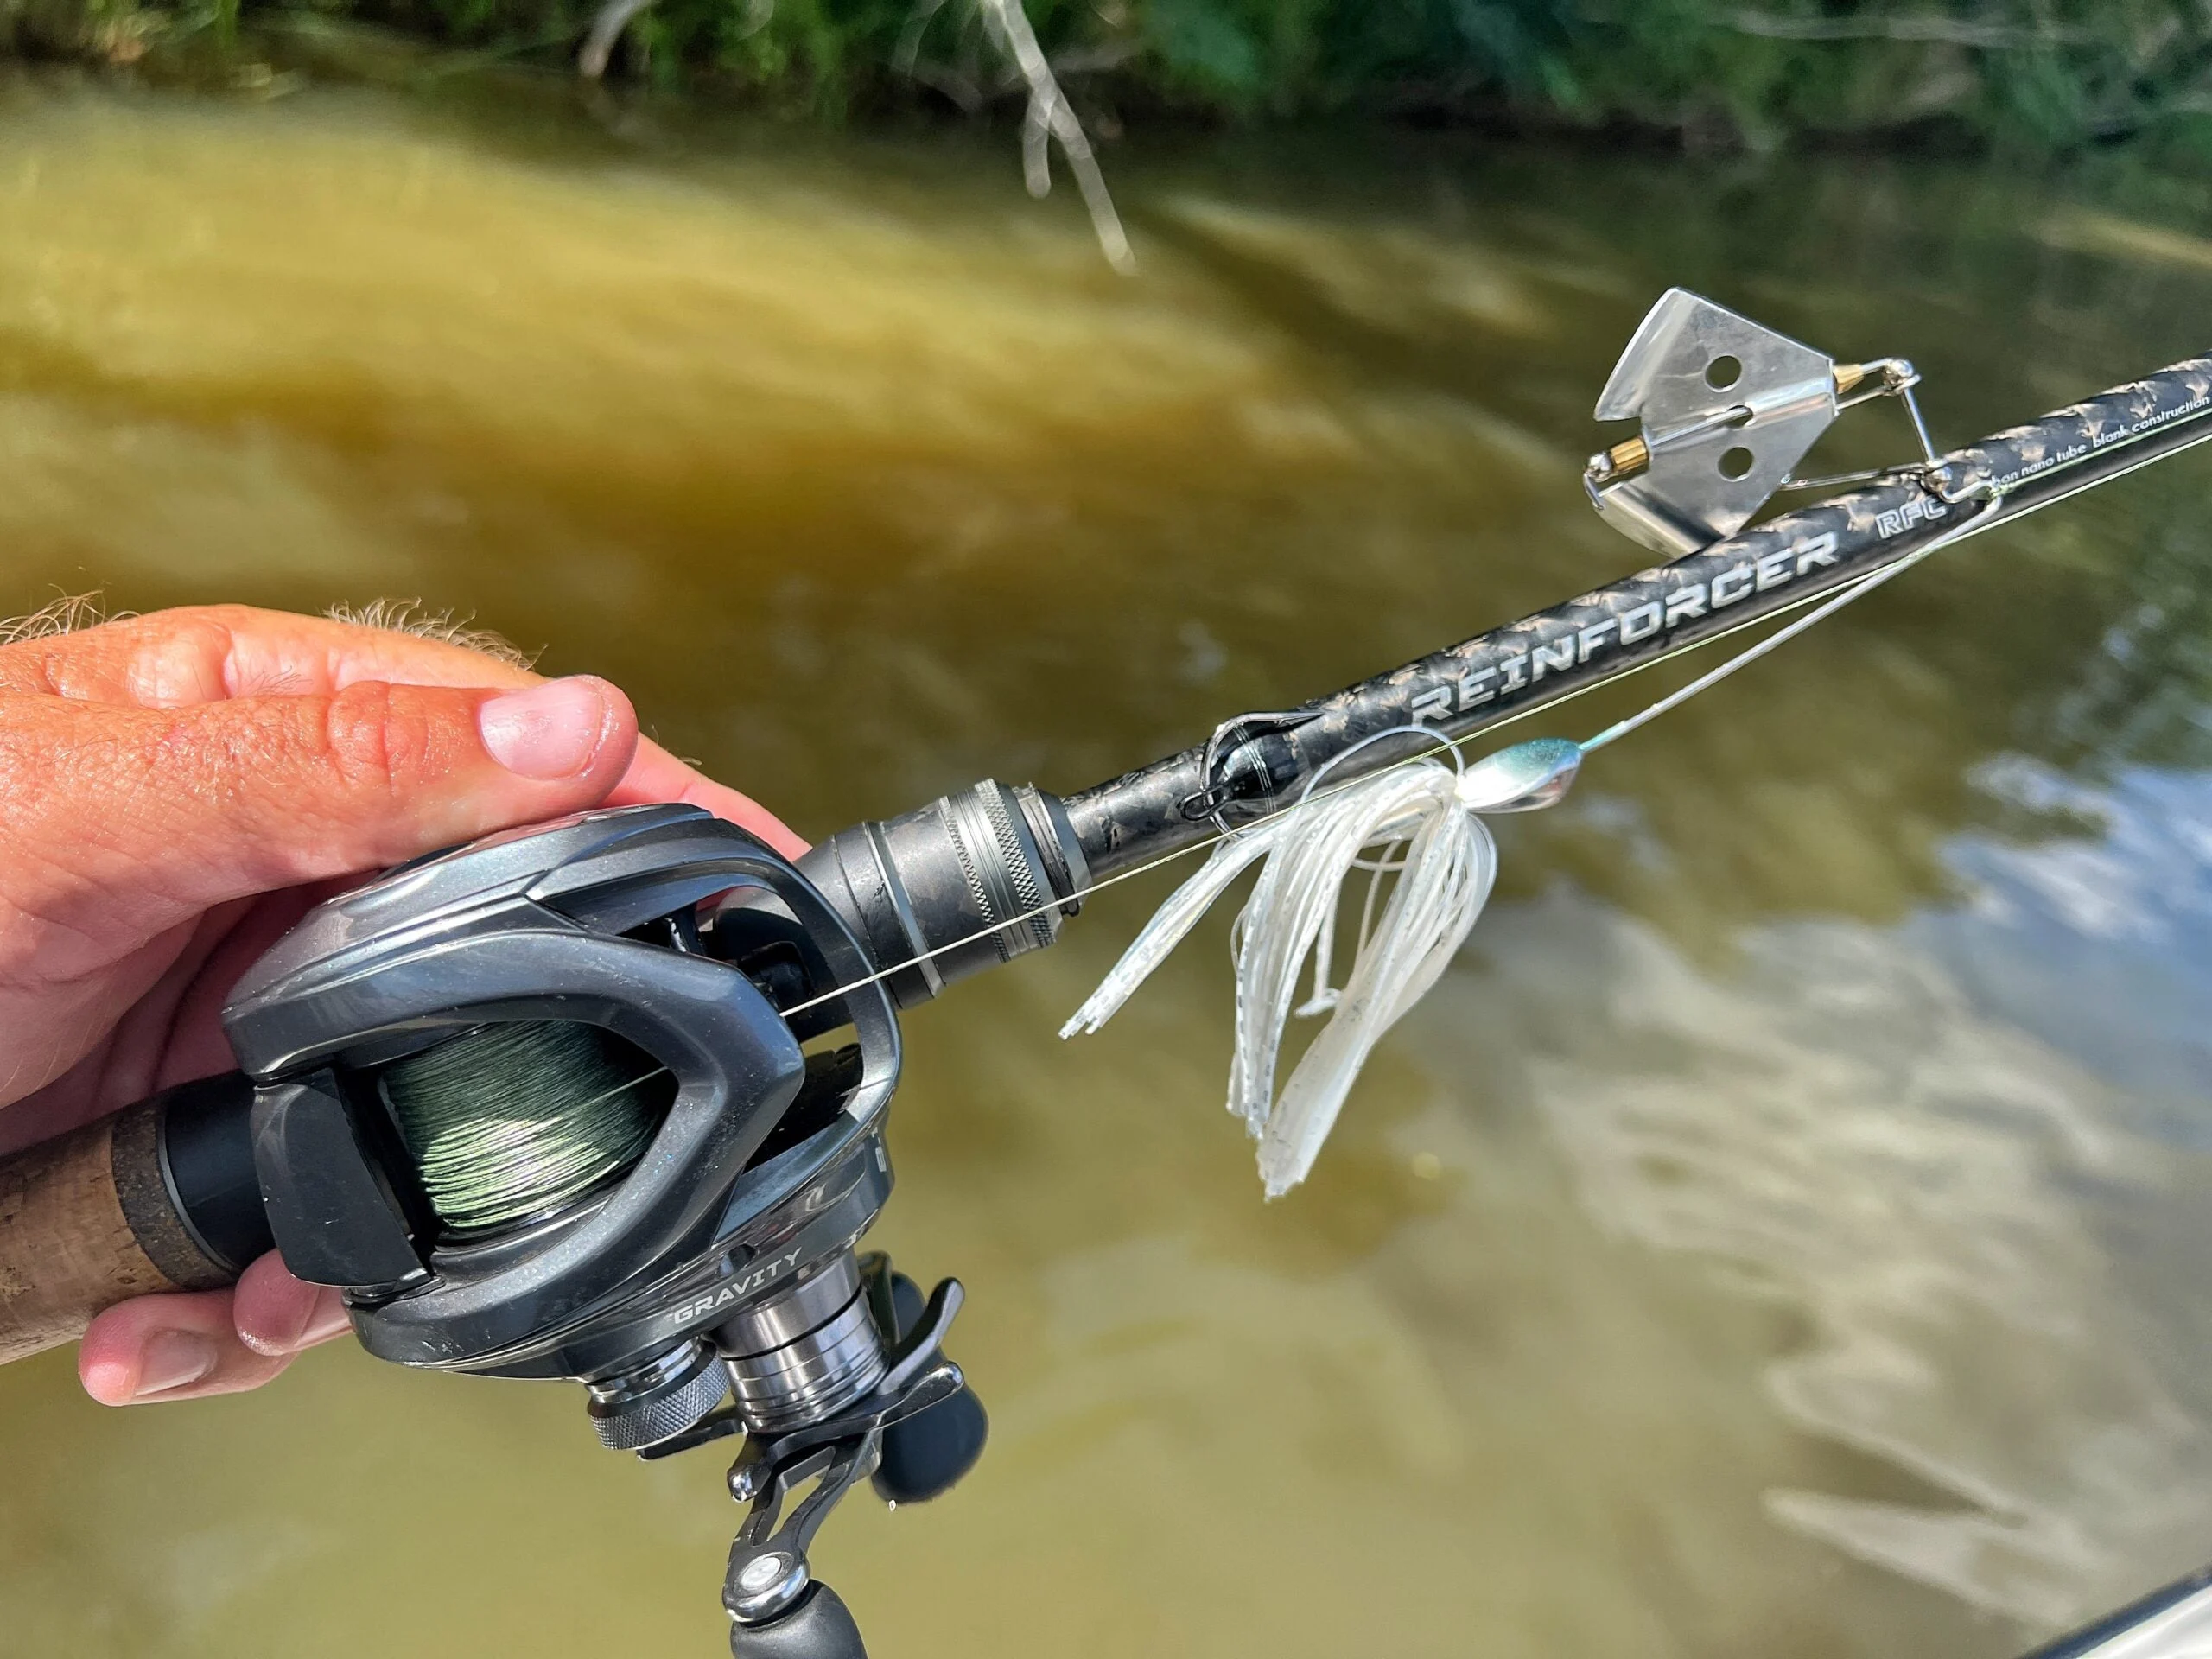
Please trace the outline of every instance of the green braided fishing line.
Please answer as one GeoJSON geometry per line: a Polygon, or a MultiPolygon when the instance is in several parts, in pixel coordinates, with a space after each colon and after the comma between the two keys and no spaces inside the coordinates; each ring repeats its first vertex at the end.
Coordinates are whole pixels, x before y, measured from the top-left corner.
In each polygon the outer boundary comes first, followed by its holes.
{"type": "Polygon", "coordinates": [[[493,1026],[467,1033],[385,1068],[378,1079],[435,1212],[456,1233],[479,1233],[545,1212],[587,1192],[636,1161],[658,1125],[668,1090],[652,1086],[666,1071],[588,1024],[556,1021],[493,1026]]]}

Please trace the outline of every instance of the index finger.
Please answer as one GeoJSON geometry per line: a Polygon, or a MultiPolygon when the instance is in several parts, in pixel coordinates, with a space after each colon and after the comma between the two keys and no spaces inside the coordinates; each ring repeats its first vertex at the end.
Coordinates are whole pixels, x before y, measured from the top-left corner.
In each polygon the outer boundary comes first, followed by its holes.
{"type": "MultiPolygon", "coordinates": [[[[254,695],[330,696],[364,681],[435,686],[505,688],[536,684],[543,678],[522,662],[466,643],[467,635],[447,639],[385,626],[232,605],[182,607],[111,621],[81,631],[0,645],[0,690],[165,709],[254,695]]],[[[711,780],[655,743],[642,738],[630,769],[608,798],[612,805],[674,801],[697,805],[759,836],[789,857],[800,855],[808,845],[772,814],[742,793],[711,780]]]]}
{"type": "Polygon", "coordinates": [[[364,681],[423,685],[501,689],[536,683],[540,677],[520,660],[448,639],[398,629],[233,605],[182,607],[111,620],[86,629],[0,645],[0,690],[154,708],[176,708],[242,696],[280,695],[331,696],[364,681]]]}

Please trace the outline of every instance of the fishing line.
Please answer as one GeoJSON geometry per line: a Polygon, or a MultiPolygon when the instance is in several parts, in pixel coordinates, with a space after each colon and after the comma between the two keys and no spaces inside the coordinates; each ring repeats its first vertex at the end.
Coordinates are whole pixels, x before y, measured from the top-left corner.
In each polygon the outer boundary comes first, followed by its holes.
{"type": "MultiPolygon", "coordinates": [[[[1505,715],[1483,728],[1484,735],[1541,714],[1554,712],[1570,702],[1805,607],[1819,605],[1820,610],[1769,637],[1775,643],[1791,637],[1934,552],[1993,527],[2005,499],[1994,496],[1974,518],[1823,599],[1818,593],[1796,598],[1745,621],[1653,655],[1599,682],[1585,684],[1505,715]]],[[[1447,755],[1459,757],[1465,741],[1440,735],[1431,746],[1392,760],[1374,772],[1302,795],[1298,800],[1251,823],[1211,834],[1095,881],[1078,896],[1085,899],[1123,882],[1140,878],[1258,830],[1289,813],[1310,809],[1389,772],[1447,755]]],[[[786,1018],[805,1013],[1063,906],[1068,901],[1054,899],[780,1009],[786,1018]]],[[[1772,648],[1763,642],[1660,702],[1578,747],[1587,753],[1683,701],[1685,694],[1715,683],[1772,648]]],[[[1431,730],[1425,727],[1402,727],[1363,739],[1344,755],[1381,737],[1431,730]]],[[[2014,514],[2022,518],[2048,503],[2037,501],[2014,514]]],[[[1317,779],[1345,756],[1338,755],[1320,768],[1317,779]]]]}
{"type": "MultiPolygon", "coordinates": [[[[1995,496],[1955,528],[1823,599],[1813,594],[1783,610],[1813,607],[1714,668],[1580,744],[1543,739],[1508,747],[1470,767],[1458,741],[1444,737],[1357,778],[1335,781],[1330,775],[1374,743],[1433,733],[1419,724],[1374,733],[1324,762],[1290,804],[1249,824],[1210,835],[1096,882],[1090,893],[1207,850],[1209,861],[1170,898],[1061,1033],[1097,1030],[1179,942],[1240,873],[1260,863],[1261,876],[1231,931],[1238,991],[1229,1104],[1259,1141],[1262,1173],[1271,1197],[1302,1180],[1374,1045],[1432,987],[1472,929],[1497,879],[1497,849],[1483,815],[1550,803],[1564,793],[1582,759],[1694,697],[1926,558],[1991,524],[2005,505],[1995,496]],[[1350,969],[1340,987],[1333,983],[1338,912],[1355,872],[1368,877],[1350,969]],[[1282,1033],[1292,1016],[1329,1018],[1279,1094],[1275,1082],[1282,1033]],[[1300,1002],[1294,989],[1310,961],[1313,991],[1300,1002]]],[[[542,1022],[482,1027],[385,1069],[378,1085],[416,1162],[432,1208],[457,1236],[482,1236],[558,1209],[632,1166],[657,1129],[666,1096],[646,1086],[667,1073],[591,1026],[542,1022]]],[[[1038,906],[784,1009],[794,1016],[1057,908],[1058,901],[1038,906]]],[[[1771,613],[1638,663],[1637,673],[1771,619],[1771,613]]],[[[1511,713],[1490,730],[1555,709],[1595,685],[1511,713]]]]}
{"type": "Polygon", "coordinates": [[[1933,555],[1977,531],[2004,506],[2004,497],[1993,495],[1970,519],[1830,597],[1825,602],[1681,688],[1579,744],[1585,756],[1608,745],[1685,702],[1933,555]]]}

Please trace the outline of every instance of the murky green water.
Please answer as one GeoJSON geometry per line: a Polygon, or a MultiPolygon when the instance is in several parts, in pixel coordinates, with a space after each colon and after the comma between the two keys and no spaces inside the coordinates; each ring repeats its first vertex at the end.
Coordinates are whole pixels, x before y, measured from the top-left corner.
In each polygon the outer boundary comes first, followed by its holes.
{"type": "MultiPolygon", "coordinates": [[[[2212,837],[2205,721],[2212,464],[2186,460],[1955,555],[1595,764],[1570,810],[1510,827],[1503,897],[1468,957],[1376,1062],[1309,1187],[1267,1207],[1221,1098],[1229,996],[1218,930],[1081,1046],[1051,1035],[1158,897],[1128,887],[1096,902],[1058,949],[916,1015],[894,1136],[902,1185],[879,1236],[918,1272],[969,1282],[957,1350],[995,1413],[996,1440],[976,1476],[934,1509],[841,1511],[817,1553],[884,1656],[2000,1656],[2212,1553],[2211,1211],[2212,837]]],[[[1415,136],[1185,141],[1109,155],[1145,269],[1115,279],[1069,203],[1030,204],[998,142],[842,142],[631,116],[602,126],[550,97],[494,118],[451,104],[311,89],[270,104],[16,85],[0,95],[0,610],[95,587],[124,607],[224,597],[299,607],[416,595],[628,685],[661,736],[817,834],[988,773],[1066,790],[1641,563],[1580,499],[1593,393],[1643,306],[1680,281],[1850,355],[1911,354],[1941,433],[1957,441],[2203,346],[2212,242],[1986,177],[1866,164],[1667,164],[1415,136]]],[[[100,1656],[715,1654],[730,1508],[712,1453],[644,1469],[598,1451],[570,1390],[405,1374],[331,1349],[260,1396],[117,1414],[84,1402],[63,1354],[0,1372],[0,1652],[100,1656]]],[[[1904,438],[1877,416],[1835,459],[1885,458],[1904,438]]]]}

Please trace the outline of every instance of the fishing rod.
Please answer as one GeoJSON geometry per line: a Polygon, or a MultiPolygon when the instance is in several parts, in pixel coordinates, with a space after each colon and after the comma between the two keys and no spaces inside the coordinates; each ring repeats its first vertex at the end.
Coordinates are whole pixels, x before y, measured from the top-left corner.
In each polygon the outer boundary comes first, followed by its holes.
{"type": "Polygon", "coordinates": [[[1481,908],[1496,863],[1482,816],[1555,802],[1588,756],[1934,553],[2212,437],[2212,357],[2194,359],[1957,451],[1935,451],[1902,359],[1846,365],[1679,289],[1662,297],[1632,339],[1597,409],[1638,430],[1591,459],[1583,483],[1599,513],[1668,562],[1295,709],[1239,715],[1181,753],[1067,798],[988,779],[899,817],[842,830],[793,863],[737,827],[682,805],[592,811],[406,864],[315,909],[240,979],[222,1015],[240,1071],[176,1088],[0,1162],[0,1361],[74,1339],[97,1311],[136,1294],[223,1286],[272,1246],[296,1277],[340,1289],[362,1345],[402,1365],[583,1384],[588,1418],[604,1445],[652,1459],[735,1438],[728,1490],[746,1509],[723,1585],[735,1659],[861,1659],[859,1630],[809,1560],[823,1519],[863,1478],[890,1503],[925,1501],[957,1483],[982,1452],[988,1420],[944,1344],[963,1292],[951,1278],[928,1292],[859,1244],[892,1191],[884,1120],[901,1070],[899,1016],[960,979],[1051,944],[1089,896],[1165,862],[1211,853],[1071,1027],[1102,1020],[1240,868],[1267,859],[1240,931],[1239,1037],[1231,1086],[1262,1137],[1262,1173],[1297,1179],[1373,1039],[1431,982],[1481,908]],[[1791,610],[1796,621],[1585,743],[1541,738],[1467,763],[1465,740],[1791,610]],[[1842,410],[1882,397],[1903,405],[1920,453],[1894,469],[1799,483],[1793,470],[1842,410]],[[1274,1045],[1306,957],[1317,961],[1312,1008],[1332,1014],[1282,1097],[1326,1058],[1274,1174],[1274,1045]],[[1339,880],[1355,868],[1371,876],[1354,963],[1342,988],[1327,984],[1339,880]],[[1779,489],[1845,491],[1747,529],[1779,489]]]}

